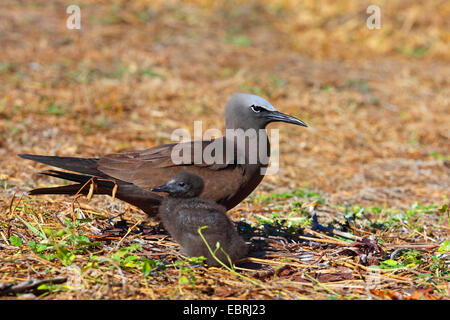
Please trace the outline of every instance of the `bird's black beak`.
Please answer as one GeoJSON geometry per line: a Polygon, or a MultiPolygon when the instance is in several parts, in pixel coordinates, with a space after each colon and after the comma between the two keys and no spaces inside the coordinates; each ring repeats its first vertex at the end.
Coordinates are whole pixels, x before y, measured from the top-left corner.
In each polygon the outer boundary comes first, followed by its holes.
{"type": "Polygon", "coordinates": [[[301,120],[278,111],[271,111],[271,112],[267,114],[267,119],[268,117],[269,122],[283,122],[302,126],[307,127],[307,125],[302,121],[301,120]]]}
{"type": "Polygon", "coordinates": [[[174,187],[176,186],[170,183],[166,183],[166,184],[152,188],[151,191],[155,192],[159,192],[172,193],[177,191],[174,187]]]}

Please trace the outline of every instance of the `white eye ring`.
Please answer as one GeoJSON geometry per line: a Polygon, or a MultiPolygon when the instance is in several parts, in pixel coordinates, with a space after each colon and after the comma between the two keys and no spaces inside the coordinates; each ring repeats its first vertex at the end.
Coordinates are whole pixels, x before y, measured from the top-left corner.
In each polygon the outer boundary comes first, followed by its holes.
{"type": "Polygon", "coordinates": [[[262,107],[253,105],[252,104],[251,108],[253,112],[258,113],[262,111],[263,109],[262,107]]]}

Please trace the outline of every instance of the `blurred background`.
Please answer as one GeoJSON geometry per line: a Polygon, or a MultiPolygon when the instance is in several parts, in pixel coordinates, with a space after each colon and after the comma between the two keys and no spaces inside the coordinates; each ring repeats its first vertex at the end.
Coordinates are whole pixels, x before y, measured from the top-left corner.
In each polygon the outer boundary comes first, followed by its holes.
{"type": "Polygon", "coordinates": [[[449,94],[450,65],[450,2],[434,0],[426,1],[314,1],[275,0],[259,1],[220,0],[176,1],[16,1],[2,0],[0,6],[0,175],[2,186],[0,197],[6,205],[13,193],[58,181],[37,176],[37,171],[46,167],[17,158],[16,153],[30,153],[87,157],[133,149],[142,149],[169,142],[173,129],[184,128],[192,132],[194,120],[203,120],[203,127],[224,129],[224,109],[226,100],[236,91],[253,93],[266,98],[281,111],[299,117],[311,126],[307,129],[275,123],[270,128],[280,128],[280,173],[266,178],[254,194],[280,192],[306,186],[319,191],[329,200],[336,203],[378,203],[396,207],[411,206],[416,200],[423,204],[441,202],[450,191],[449,94]],[[71,30],[66,27],[66,8],[74,3],[81,8],[81,30],[71,30]],[[379,5],[381,12],[381,29],[369,30],[366,25],[368,5],[379,5]]]}

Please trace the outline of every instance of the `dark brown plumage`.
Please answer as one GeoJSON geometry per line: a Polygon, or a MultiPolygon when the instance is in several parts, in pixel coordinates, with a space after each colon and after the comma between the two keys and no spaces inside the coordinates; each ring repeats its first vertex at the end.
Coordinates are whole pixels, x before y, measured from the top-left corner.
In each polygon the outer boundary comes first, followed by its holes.
{"type": "MultiPolygon", "coordinates": [[[[199,141],[201,153],[213,143],[225,145],[227,141],[231,141],[235,151],[230,159],[221,163],[194,162],[195,156],[191,157],[192,161],[176,165],[171,158],[172,152],[178,144],[168,144],[155,147],[146,150],[107,155],[100,158],[82,158],[47,156],[24,154],[19,154],[20,157],[78,173],[78,174],[54,170],[41,173],[76,182],[72,185],[50,188],[33,189],[29,194],[76,194],[85,183],[93,177],[96,186],[95,193],[112,195],[115,184],[117,188],[116,197],[140,208],[149,215],[153,216],[157,214],[162,197],[151,191],[152,188],[167,181],[167,177],[171,177],[182,171],[188,171],[199,175],[205,183],[205,187],[201,197],[211,199],[229,209],[233,208],[249,195],[263,179],[264,175],[260,170],[268,165],[260,161],[252,165],[248,159],[248,151],[244,155],[245,163],[239,163],[238,158],[243,152],[248,150],[248,144],[242,150],[238,148],[235,140],[226,136],[210,141],[199,141]]],[[[237,93],[227,102],[225,116],[227,129],[255,129],[261,139],[257,139],[257,151],[262,147],[265,153],[270,154],[270,147],[265,128],[268,123],[277,121],[306,126],[303,122],[293,117],[280,113],[268,102],[264,99],[253,95],[237,93]]],[[[191,146],[192,153],[196,150],[192,141],[182,144],[191,146]]],[[[81,193],[85,194],[89,193],[89,187],[85,187],[81,193]]],[[[224,158],[229,155],[225,153],[224,158]]]]}
{"type": "Polygon", "coordinates": [[[232,262],[244,256],[247,252],[247,246],[243,240],[238,234],[232,223],[226,215],[226,209],[222,206],[218,205],[214,201],[198,197],[203,190],[204,185],[202,179],[197,175],[187,172],[182,172],[175,176],[172,180],[161,186],[152,189],[158,192],[165,192],[169,195],[164,198],[159,209],[159,216],[165,228],[169,233],[180,245],[184,254],[188,256],[203,256],[207,258],[207,264],[213,266],[219,265],[219,262],[212,256],[205,243],[198,232],[199,227],[207,226],[201,231],[205,239],[213,251],[216,249],[216,243],[220,243],[220,248],[216,251],[215,256],[221,261],[227,265],[229,265],[228,256],[232,262]]]}

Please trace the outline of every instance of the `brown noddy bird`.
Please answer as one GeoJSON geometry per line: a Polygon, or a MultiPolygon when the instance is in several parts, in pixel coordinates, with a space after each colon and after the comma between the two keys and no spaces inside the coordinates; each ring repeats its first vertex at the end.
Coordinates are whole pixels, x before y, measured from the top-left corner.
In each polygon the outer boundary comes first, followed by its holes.
{"type": "Polygon", "coordinates": [[[265,127],[272,122],[283,122],[307,127],[305,123],[296,118],[277,111],[267,100],[253,94],[235,93],[227,102],[225,111],[226,127],[226,134],[222,137],[210,140],[203,140],[161,145],[149,149],[108,155],[98,158],[83,158],[19,154],[20,157],[75,172],[71,173],[55,170],[46,171],[41,173],[78,183],[70,185],[57,187],[35,189],[30,191],[30,195],[45,194],[89,194],[90,187],[84,185],[90,180],[95,182],[95,194],[115,195],[119,199],[138,207],[150,216],[155,216],[162,199],[161,195],[150,190],[156,186],[160,185],[181,171],[187,171],[200,175],[206,185],[201,196],[215,201],[229,210],[238,204],[254,190],[264,177],[263,168],[267,167],[267,162],[258,160],[254,162],[249,161],[249,142],[242,149],[236,136],[232,136],[230,132],[248,131],[255,130],[258,139],[250,141],[257,148],[270,155],[270,146],[265,127]],[[210,149],[213,145],[222,147],[223,152],[210,152],[218,159],[223,158],[222,161],[196,161],[196,153],[210,149]],[[180,156],[191,154],[185,161],[175,163],[172,159],[172,153],[180,146],[189,148],[180,150],[180,156]],[[228,144],[232,146],[231,153],[228,149],[228,144]]]}
{"type": "Polygon", "coordinates": [[[215,257],[225,264],[229,265],[228,257],[232,262],[244,256],[247,252],[247,246],[226,214],[226,209],[212,200],[198,197],[203,192],[204,184],[202,178],[195,174],[186,171],[178,174],[172,179],[165,184],[152,189],[153,191],[166,193],[169,195],[163,199],[159,208],[159,216],[165,228],[169,233],[180,245],[182,249],[182,253],[188,256],[203,256],[207,258],[207,264],[213,266],[221,265],[212,255],[198,231],[199,228],[204,227],[201,231],[211,250],[215,251],[215,257]],[[217,241],[221,245],[216,252],[217,241]]]}

